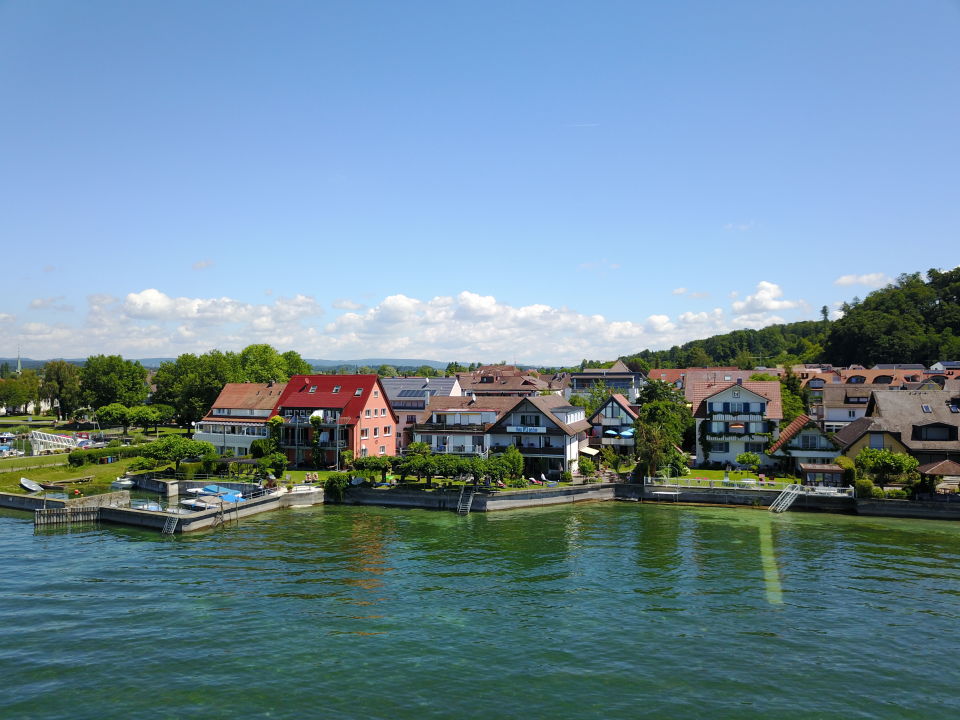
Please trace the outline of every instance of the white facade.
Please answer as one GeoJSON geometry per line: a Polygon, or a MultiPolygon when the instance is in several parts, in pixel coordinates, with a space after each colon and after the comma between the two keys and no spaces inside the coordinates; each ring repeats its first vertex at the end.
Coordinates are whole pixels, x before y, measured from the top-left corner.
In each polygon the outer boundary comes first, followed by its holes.
{"type": "Polygon", "coordinates": [[[765,454],[770,442],[778,437],[779,432],[777,418],[770,418],[768,414],[768,399],[742,386],[733,385],[706,399],[707,418],[696,418],[696,459],[697,463],[714,462],[736,465],[736,457],[745,452],[752,452],[760,455],[762,467],[772,465],[774,461],[765,454]],[[705,432],[709,451],[704,454],[704,448],[700,440],[705,432]]]}

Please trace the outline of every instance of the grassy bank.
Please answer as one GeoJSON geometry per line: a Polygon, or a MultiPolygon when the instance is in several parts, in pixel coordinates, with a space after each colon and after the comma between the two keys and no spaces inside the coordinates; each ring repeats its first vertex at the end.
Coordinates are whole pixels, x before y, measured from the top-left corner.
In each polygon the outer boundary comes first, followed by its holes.
{"type": "Polygon", "coordinates": [[[83,495],[95,494],[109,491],[111,482],[125,473],[130,464],[134,463],[135,457],[117,462],[99,465],[87,465],[80,467],[61,466],[57,467],[39,467],[28,471],[0,472],[0,492],[25,493],[19,484],[20,477],[25,477],[36,482],[49,483],[93,476],[93,481],[68,485],[64,491],[70,494],[75,489],[79,489],[83,495]]]}

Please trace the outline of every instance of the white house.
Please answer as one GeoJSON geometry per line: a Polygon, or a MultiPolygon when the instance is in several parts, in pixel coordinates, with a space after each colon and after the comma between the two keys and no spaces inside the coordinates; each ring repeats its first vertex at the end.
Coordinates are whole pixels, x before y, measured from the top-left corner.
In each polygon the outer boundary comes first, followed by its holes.
{"type": "Polygon", "coordinates": [[[762,466],[774,463],[766,454],[769,444],[779,436],[778,425],[783,416],[779,381],[739,381],[738,382],[698,383],[691,387],[688,396],[692,399],[696,428],[696,460],[698,465],[716,462],[735,465],[737,455],[746,452],[760,454],[762,466]]]}

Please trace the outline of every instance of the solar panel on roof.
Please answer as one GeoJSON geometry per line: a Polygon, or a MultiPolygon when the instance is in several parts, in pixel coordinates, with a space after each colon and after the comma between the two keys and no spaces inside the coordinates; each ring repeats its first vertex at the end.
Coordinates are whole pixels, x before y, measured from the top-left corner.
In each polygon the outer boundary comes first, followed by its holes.
{"type": "Polygon", "coordinates": [[[406,389],[400,391],[398,397],[419,397],[423,394],[421,390],[413,389],[406,389]]]}

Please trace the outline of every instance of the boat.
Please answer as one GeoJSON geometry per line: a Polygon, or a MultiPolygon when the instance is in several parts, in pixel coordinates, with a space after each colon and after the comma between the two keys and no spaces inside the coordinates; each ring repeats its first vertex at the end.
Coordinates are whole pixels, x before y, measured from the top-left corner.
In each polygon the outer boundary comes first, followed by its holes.
{"type": "Polygon", "coordinates": [[[27,478],[21,477],[19,482],[22,487],[32,493],[42,492],[43,488],[37,483],[27,478]]]}
{"type": "Polygon", "coordinates": [[[214,484],[198,488],[188,488],[186,492],[198,495],[223,496],[236,494],[239,495],[239,492],[225,487],[214,484]]]}
{"type": "Polygon", "coordinates": [[[121,489],[130,489],[135,487],[136,483],[133,479],[124,477],[118,477],[115,481],[111,482],[111,488],[120,490],[121,489]]]}

